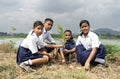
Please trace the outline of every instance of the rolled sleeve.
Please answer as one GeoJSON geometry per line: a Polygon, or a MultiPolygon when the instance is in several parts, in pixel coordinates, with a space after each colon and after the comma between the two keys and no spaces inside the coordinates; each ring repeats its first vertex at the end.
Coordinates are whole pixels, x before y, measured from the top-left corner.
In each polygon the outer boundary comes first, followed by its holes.
{"type": "Polygon", "coordinates": [[[97,35],[94,35],[94,37],[92,37],[92,48],[97,47],[98,48],[100,44],[99,39],[97,35]]]}
{"type": "Polygon", "coordinates": [[[50,33],[48,31],[48,35],[47,40],[50,42],[55,43],[55,41],[52,37],[50,33]]]}
{"type": "Polygon", "coordinates": [[[39,39],[38,42],[39,49],[40,49],[46,46],[48,44],[39,39]]]}
{"type": "Polygon", "coordinates": [[[36,45],[36,40],[33,38],[30,39],[32,40],[27,42],[29,42],[29,44],[28,48],[31,50],[32,54],[34,54],[38,52],[37,43],[36,45]]]}
{"type": "Polygon", "coordinates": [[[76,42],[76,46],[80,44],[81,44],[80,39],[80,38],[79,36],[76,42]]]}

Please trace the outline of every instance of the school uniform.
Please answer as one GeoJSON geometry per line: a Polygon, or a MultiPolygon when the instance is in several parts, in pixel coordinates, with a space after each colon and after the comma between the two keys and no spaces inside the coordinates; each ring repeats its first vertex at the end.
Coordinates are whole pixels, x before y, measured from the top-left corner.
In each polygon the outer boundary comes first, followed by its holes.
{"type": "Polygon", "coordinates": [[[49,31],[46,31],[44,27],[43,32],[39,37],[41,39],[39,40],[46,41],[46,40],[52,43],[55,43],[55,41],[52,37],[49,31]]]}
{"type": "Polygon", "coordinates": [[[17,64],[19,65],[21,63],[30,59],[42,58],[44,56],[41,54],[37,54],[38,50],[39,49],[40,49],[46,46],[47,44],[43,42],[38,38],[36,34],[31,32],[32,33],[28,35],[23,41],[19,47],[17,53],[17,64]]]}
{"type": "MultiPolygon", "coordinates": [[[[67,41],[65,44],[64,50],[65,49],[70,50],[74,48],[76,45],[75,41],[73,40],[69,40],[71,41],[67,41]]],[[[66,54],[65,56],[69,55],[70,54],[66,54]]]]}
{"type": "MultiPolygon", "coordinates": [[[[46,31],[44,27],[43,32],[39,37],[39,39],[43,41],[43,42],[48,41],[49,43],[47,44],[53,44],[54,43],[55,45],[55,41],[52,37],[49,31],[46,31]]],[[[54,48],[48,48],[46,47],[48,53],[52,51],[54,48]]]]}
{"type": "MultiPolygon", "coordinates": [[[[62,50],[66,49],[69,50],[73,49],[76,45],[75,41],[72,39],[71,40],[66,42],[64,47],[65,48],[61,49],[62,50]]],[[[67,60],[68,60],[70,55],[72,54],[70,53],[65,54],[67,53],[64,54],[64,55],[67,60]]],[[[60,49],[58,50],[60,53],[60,49]]]]}
{"type": "Polygon", "coordinates": [[[82,34],[83,35],[78,36],[78,38],[76,42],[76,49],[77,59],[78,63],[81,63],[79,64],[84,65],[92,50],[92,48],[95,48],[96,46],[97,50],[96,55],[95,56],[91,62],[92,63],[94,63],[95,58],[99,58],[104,59],[106,54],[105,48],[103,44],[101,44],[101,42],[99,40],[98,36],[93,32],[89,31],[88,35],[86,37],[82,34]]]}

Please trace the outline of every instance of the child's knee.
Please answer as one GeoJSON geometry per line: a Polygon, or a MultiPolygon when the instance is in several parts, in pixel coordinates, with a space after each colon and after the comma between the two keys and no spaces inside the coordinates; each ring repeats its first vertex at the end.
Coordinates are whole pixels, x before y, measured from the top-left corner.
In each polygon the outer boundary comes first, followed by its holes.
{"type": "Polygon", "coordinates": [[[46,55],[43,56],[43,57],[47,63],[49,61],[49,57],[46,55]]]}

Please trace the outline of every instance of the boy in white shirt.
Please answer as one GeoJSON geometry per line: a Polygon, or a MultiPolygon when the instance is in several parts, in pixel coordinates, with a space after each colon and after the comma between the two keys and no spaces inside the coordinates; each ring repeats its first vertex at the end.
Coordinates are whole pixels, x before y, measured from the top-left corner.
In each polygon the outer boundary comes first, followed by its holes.
{"type": "Polygon", "coordinates": [[[55,41],[52,37],[49,31],[52,29],[54,21],[52,19],[48,18],[46,18],[44,22],[44,25],[43,32],[39,37],[41,40],[45,41],[46,40],[50,42],[51,43],[55,43],[55,41]]]}
{"type": "MultiPolygon", "coordinates": [[[[44,21],[44,24],[43,33],[39,36],[40,40],[44,41],[43,42],[47,41],[49,45],[50,44],[55,44],[55,41],[52,37],[50,33],[51,28],[52,29],[54,21],[50,18],[46,18],[44,21]]],[[[57,49],[52,47],[48,47],[50,48],[46,47],[47,52],[49,53],[54,50],[54,57],[57,57],[57,49]]]]}

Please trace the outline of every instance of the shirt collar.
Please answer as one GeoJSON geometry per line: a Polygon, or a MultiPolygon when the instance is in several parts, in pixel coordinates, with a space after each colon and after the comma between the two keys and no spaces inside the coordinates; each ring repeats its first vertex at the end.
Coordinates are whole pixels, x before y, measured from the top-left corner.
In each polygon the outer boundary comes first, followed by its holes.
{"type": "MultiPolygon", "coordinates": [[[[89,37],[90,35],[90,31],[89,31],[86,37],[89,37]]],[[[85,38],[84,34],[82,34],[82,38],[83,36],[85,38]]]]}
{"type": "Polygon", "coordinates": [[[44,34],[48,32],[44,29],[46,28],[43,28],[43,32],[44,34]]]}
{"type": "Polygon", "coordinates": [[[34,33],[31,34],[37,38],[39,37],[34,33]]]}

